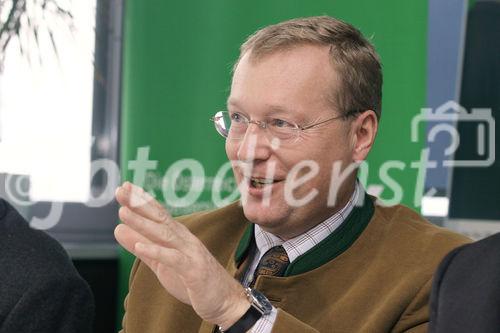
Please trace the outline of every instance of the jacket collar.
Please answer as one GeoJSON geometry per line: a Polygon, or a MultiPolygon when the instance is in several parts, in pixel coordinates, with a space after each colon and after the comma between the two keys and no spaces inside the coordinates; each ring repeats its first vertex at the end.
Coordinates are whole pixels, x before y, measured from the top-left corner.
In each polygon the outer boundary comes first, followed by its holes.
{"type": "MultiPolygon", "coordinates": [[[[288,267],[284,275],[288,276],[300,274],[315,269],[332,260],[348,249],[361,234],[368,224],[372,217],[374,212],[374,198],[364,193],[363,198],[363,205],[354,207],[351,213],[342,224],[330,235],[311,249],[299,257],[292,263],[288,267]]],[[[235,252],[235,261],[238,266],[248,254],[254,239],[254,224],[250,223],[246,228],[235,252]]]]}

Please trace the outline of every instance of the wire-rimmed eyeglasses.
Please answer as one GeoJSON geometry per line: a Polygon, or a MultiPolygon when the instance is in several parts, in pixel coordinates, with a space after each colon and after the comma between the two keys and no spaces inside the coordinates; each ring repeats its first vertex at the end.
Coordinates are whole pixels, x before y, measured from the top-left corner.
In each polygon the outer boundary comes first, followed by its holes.
{"type": "Polygon", "coordinates": [[[225,138],[232,140],[239,140],[243,139],[250,124],[254,124],[268,132],[272,138],[276,138],[282,141],[291,142],[295,142],[300,135],[301,132],[318,126],[334,120],[342,119],[346,119],[350,116],[363,111],[358,110],[353,110],[341,115],[340,115],[305,126],[300,126],[295,123],[280,119],[274,118],[265,121],[253,120],[238,112],[230,113],[226,111],[218,111],[211,119],[214,123],[217,132],[225,138]]]}

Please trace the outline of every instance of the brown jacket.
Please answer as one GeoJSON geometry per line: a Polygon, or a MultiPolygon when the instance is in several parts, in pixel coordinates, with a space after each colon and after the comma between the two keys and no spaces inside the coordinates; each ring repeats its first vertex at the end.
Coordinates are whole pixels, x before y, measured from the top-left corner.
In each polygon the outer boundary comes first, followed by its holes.
{"type": "MultiPolygon", "coordinates": [[[[434,271],[442,258],[452,249],[467,242],[467,238],[430,224],[415,212],[403,206],[383,207],[366,199],[364,207],[354,209],[346,221],[330,236],[290,265],[284,277],[259,276],[254,287],[265,294],[279,310],[273,329],[274,333],[313,332],[427,332],[428,318],[428,300],[434,271]]],[[[128,333],[192,332],[211,333],[214,325],[202,321],[190,307],[177,301],[165,291],[149,268],[137,260],[132,269],[130,278],[129,293],[125,302],[126,313],[123,322],[123,332],[128,333]]],[[[253,225],[246,220],[237,202],[226,207],[212,211],[197,213],[180,218],[233,276],[244,259],[253,240],[253,225]]]]}

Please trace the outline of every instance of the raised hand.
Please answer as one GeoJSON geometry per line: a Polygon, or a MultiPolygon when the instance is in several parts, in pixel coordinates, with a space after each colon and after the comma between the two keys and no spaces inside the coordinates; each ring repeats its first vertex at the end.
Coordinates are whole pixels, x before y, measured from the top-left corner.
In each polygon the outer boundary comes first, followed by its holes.
{"type": "Polygon", "coordinates": [[[190,305],[201,318],[212,323],[228,328],[244,314],[250,305],[244,293],[241,284],[231,277],[212,255],[200,240],[195,236],[182,224],[171,217],[167,210],[150,195],[141,188],[127,182],[116,190],[116,198],[120,205],[119,216],[124,223],[117,226],[115,230],[115,237],[122,246],[141,260],[153,271],[167,292],[180,301],[190,305]]]}

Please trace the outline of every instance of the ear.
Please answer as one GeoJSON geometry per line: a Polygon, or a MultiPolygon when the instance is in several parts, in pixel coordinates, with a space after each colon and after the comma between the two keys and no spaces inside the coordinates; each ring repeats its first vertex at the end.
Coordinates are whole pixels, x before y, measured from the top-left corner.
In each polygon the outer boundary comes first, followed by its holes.
{"type": "Polygon", "coordinates": [[[354,146],[353,149],[353,155],[352,157],[354,161],[359,162],[365,160],[368,154],[371,149],[375,139],[377,133],[378,127],[378,120],[376,115],[373,110],[367,110],[358,115],[356,119],[352,123],[351,130],[352,130],[354,146]]]}

